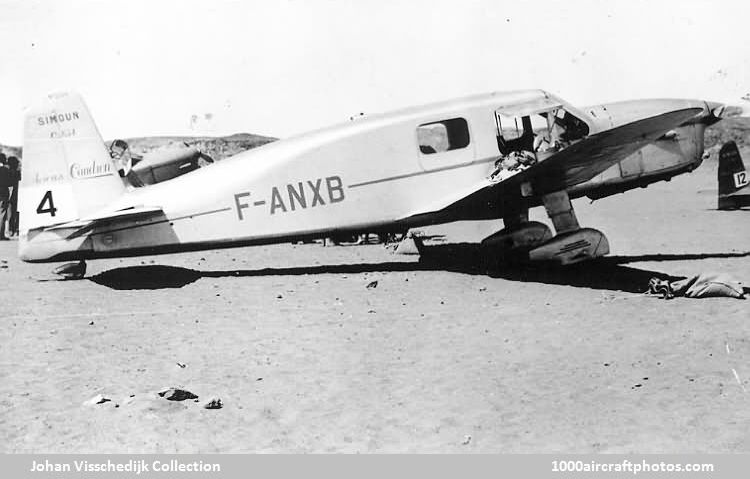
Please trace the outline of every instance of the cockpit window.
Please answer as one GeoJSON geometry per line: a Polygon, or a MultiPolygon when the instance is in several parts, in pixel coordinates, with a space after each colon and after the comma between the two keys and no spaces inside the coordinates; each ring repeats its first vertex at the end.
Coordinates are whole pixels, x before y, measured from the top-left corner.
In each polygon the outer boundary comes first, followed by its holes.
{"type": "Polygon", "coordinates": [[[507,141],[518,139],[523,136],[524,130],[522,118],[516,117],[504,117],[497,114],[496,119],[498,124],[498,128],[501,133],[501,136],[507,141]]]}
{"type": "Polygon", "coordinates": [[[497,143],[500,156],[495,162],[495,168],[489,178],[493,181],[502,181],[538,163],[543,161],[588,135],[589,131],[588,124],[561,108],[557,107],[520,116],[511,116],[495,111],[495,118],[497,129],[497,143]]]}
{"type": "Polygon", "coordinates": [[[498,133],[497,137],[498,147],[501,153],[506,154],[512,151],[533,150],[534,127],[531,116],[516,117],[508,116],[496,113],[495,117],[498,133]]]}
{"type": "Polygon", "coordinates": [[[467,147],[470,142],[469,130],[467,121],[462,118],[455,118],[421,125],[417,128],[417,135],[420,152],[424,154],[433,154],[467,147]]]}
{"type": "Polygon", "coordinates": [[[498,147],[501,154],[507,154],[514,151],[525,151],[536,153],[541,149],[546,150],[552,149],[558,150],[588,135],[589,129],[586,123],[560,107],[550,110],[519,117],[506,116],[496,111],[495,117],[497,128],[498,147]]]}

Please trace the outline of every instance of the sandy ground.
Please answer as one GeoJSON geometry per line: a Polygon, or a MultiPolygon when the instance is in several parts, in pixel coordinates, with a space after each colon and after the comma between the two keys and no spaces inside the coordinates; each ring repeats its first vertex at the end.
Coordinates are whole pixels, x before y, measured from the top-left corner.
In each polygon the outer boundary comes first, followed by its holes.
{"type": "MultiPolygon", "coordinates": [[[[15,258],[15,242],[0,243],[0,318],[0,452],[619,452],[660,453],[750,451],[750,302],[724,298],[663,300],[640,295],[651,276],[674,277],[709,271],[725,271],[750,284],[750,211],[715,212],[715,172],[709,165],[675,180],[589,204],[586,199],[575,201],[581,223],[607,233],[613,256],[605,262],[562,270],[508,269],[487,272],[473,245],[435,246],[422,265],[413,257],[392,255],[381,246],[323,247],[319,245],[286,245],[91,262],[87,281],[58,281],[49,273],[54,265],[25,265],[15,258]],[[170,402],[153,395],[167,386],[182,386],[204,399],[218,395],[225,404],[221,410],[202,409],[202,402],[170,402]],[[98,393],[113,399],[102,405],[83,407],[82,403],[98,393]]],[[[462,224],[430,229],[456,242],[476,241],[496,224],[462,224]]]]}

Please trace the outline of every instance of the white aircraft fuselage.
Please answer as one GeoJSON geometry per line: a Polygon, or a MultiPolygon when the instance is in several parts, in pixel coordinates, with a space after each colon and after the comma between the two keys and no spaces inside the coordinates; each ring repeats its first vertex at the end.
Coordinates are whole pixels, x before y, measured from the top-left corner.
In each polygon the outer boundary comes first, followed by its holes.
{"type": "Polygon", "coordinates": [[[564,189],[573,197],[586,195],[597,198],[655,182],[695,168],[702,162],[704,126],[718,120],[713,114],[714,104],[698,100],[645,100],[610,104],[578,109],[541,90],[481,95],[359,118],[353,121],[264,145],[164,182],[138,188],[118,187],[123,181],[92,144],[98,134],[84,134],[88,112],[73,101],[71,111],[62,113],[59,106],[47,104],[28,114],[21,202],[20,256],[24,261],[41,262],[139,255],[271,243],[350,232],[402,230],[414,226],[465,219],[504,218],[510,204],[526,208],[543,204],[545,190],[534,191],[534,180],[529,180],[530,192],[518,194],[498,188],[499,199],[467,207],[453,207],[480,187],[491,188],[490,176],[500,155],[499,121],[539,112],[564,111],[578,119],[586,132],[579,141],[628,124],[672,112],[689,110],[697,114],[636,148],[610,166],[581,182],[570,167],[564,189]],[[447,131],[442,151],[432,152],[422,136],[439,136],[447,131]],[[118,191],[102,196],[101,192],[109,187],[118,191]],[[62,114],[63,122],[49,119],[62,114]],[[53,159],[59,153],[66,159],[53,159]]]}

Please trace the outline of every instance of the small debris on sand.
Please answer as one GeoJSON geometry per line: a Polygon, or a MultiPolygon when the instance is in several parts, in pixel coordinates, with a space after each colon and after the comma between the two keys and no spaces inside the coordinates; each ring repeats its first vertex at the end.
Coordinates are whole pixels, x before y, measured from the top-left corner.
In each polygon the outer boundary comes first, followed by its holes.
{"type": "Polygon", "coordinates": [[[209,399],[203,406],[203,408],[208,409],[221,409],[223,405],[221,399],[216,397],[209,399]]]}
{"type": "Polygon", "coordinates": [[[176,365],[181,368],[186,368],[187,364],[179,362],[176,362],[176,365]]]}
{"type": "Polygon", "coordinates": [[[471,442],[472,438],[472,436],[470,435],[465,435],[463,441],[462,440],[462,445],[467,445],[471,442]]]}
{"type": "Polygon", "coordinates": [[[165,388],[157,393],[159,396],[171,401],[183,401],[187,399],[196,399],[199,397],[191,392],[183,389],[175,388],[165,388]]]}
{"type": "Polygon", "coordinates": [[[111,399],[107,398],[100,394],[97,395],[88,400],[83,403],[84,406],[91,406],[105,403],[111,401],[111,399]]]}
{"type": "Polygon", "coordinates": [[[378,281],[376,280],[367,284],[366,288],[368,289],[375,288],[378,286],[378,281]]]}

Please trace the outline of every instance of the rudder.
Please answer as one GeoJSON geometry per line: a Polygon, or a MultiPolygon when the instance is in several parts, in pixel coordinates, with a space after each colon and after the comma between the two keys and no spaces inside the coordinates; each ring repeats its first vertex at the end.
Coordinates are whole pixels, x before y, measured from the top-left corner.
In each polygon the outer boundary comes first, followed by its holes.
{"type": "Polygon", "coordinates": [[[738,192],[747,188],[748,183],[748,175],[735,141],[729,141],[722,146],[719,153],[718,182],[718,209],[722,210],[735,209],[744,206],[750,206],[750,189],[747,195],[738,192]]]}
{"type": "Polygon", "coordinates": [[[124,193],[126,188],[83,100],[78,94],[66,92],[48,95],[43,101],[28,110],[25,115],[22,176],[19,192],[20,230],[22,235],[30,230],[76,220],[101,209],[124,193]]]}

